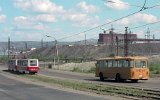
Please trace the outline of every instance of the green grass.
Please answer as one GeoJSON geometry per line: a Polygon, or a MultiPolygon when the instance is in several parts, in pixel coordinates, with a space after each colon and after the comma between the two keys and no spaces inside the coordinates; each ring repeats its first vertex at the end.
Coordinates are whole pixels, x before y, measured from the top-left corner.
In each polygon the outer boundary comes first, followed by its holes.
{"type": "Polygon", "coordinates": [[[95,73],[96,67],[92,67],[88,70],[84,70],[78,67],[75,67],[70,71],[74,72],[87,73],[95,73]]]}
{"type": "Polygon", "coordinates": [[[2,63],[6,63],[8,60],[8,56],[4,55],[2,56],[0,56],[0,62],[2,63]]]}
{"type": "Polygon", "coordinates": [[[151,98],[153,97],[152,95],[148,93],[148,91],[142,89],[136,88],[125,87],[115,86],[103,84],[99,84],[95,83],[85,82],[73,80],[68,80],[55,78],[51,78],[46,76],[34,75],[21,75],[21,77],[32,79],[43,82],[55,85],[55,84],[58,85],[68,88],[72,88],[72,89],[84,91],[91,92],[99,94],[107,95],[106,94],[112,95],[117,94],[115,95],[128,96],[132,96],[142,98],[147,97],[151,98]]]}
{"type": "Polygon", "coordinates": [[[149,66],[150,72],[151,70],[151,74],[160,74],[160,63],[150,63],[149,66]]]}
{"type": "MultiPolygon", "coordinates": [[[[158,62],[151,62],[149,65],[149,69],[151,74],[160,74],[160,63],[158,62]]],[[[96,66],[92,67],[88,70],[83,70],[79,67],[75,67],[70,71],[74,72],[87,73],[95,73],[96,67],[94,67],[96,66]]]]}

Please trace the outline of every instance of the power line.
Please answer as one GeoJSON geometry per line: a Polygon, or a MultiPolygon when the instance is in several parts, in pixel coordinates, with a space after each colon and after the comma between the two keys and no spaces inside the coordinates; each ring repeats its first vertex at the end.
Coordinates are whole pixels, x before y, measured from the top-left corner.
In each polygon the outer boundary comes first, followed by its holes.
{"type": "Polygon", "coordinates": [[[125,3],[121,3],[109,0],[106,1],[109,3],[113,3],[126,5],[130,6],[139,7],[137,8],[142,8],[142,6],[138,5],[131,4],[125,3]]]}
{"type": "Polygon", "coordinates": [[[80,32],[70,36],[64,37],[57,40],[62,40],[68,38],[78,35],[82,33],[86,33],[87,32],[98,28],[104,26],[108,24],[110,24],[117,21],[125,18],[133,15],[140,12],[141,11],[136,11],[138,12],[135,12],[126,16],[120,18],[113,21],[111,21],[107,23],[105,23],[103,24],[90,29],[80,32]]]}
{"type": "MultiPolygon", "coordinates": [[[[106,2],[112,3],[121,4],[131,6],[137,7],[142,9],[143,8],[144,9],[149,8],[151,7],[145,7],[147,0],[145,0],[143,6],[131,4],[126,3],[122,3],[109,0],[107,0],[108,1],[106,2]]],[[[160,6],[160,5],[155,5],[156,7],[159,6],[160,6]]],[[[105,0],[103,0],[103,1],[107,1],[105,0]]],[[[154,7],[154,6],[153,5],[153,7],[154,7]]]]}
{"type": "Polygon", "coordinates": [[[154,24],[160,23],[160,20],[158,20],[158,21],[146,24],[134,27],[133,27],[129,29],[134,29],[143,27],[154,24]]]}
{"type": "Polygon", "coordinates": [[[141,11],[136,11],[138,12],[135,12],[126,16],[120,18],[113,21],[111,21],[107,23],[105,23],[101,25],[95,27],[81,32],[73,35],[71,36],[65,37],[58,40],[61,40],[67,38],[72,37],[76,35],[80,35],[79,34],[87,32],[98,28],[104,26],[108,24],[110,24],[117,21],[125,18],[133,15],[140,12],[141,11]]]}
{"type": "MultiPolygon", "coordinates": [[[[160,23],[160,20],[158,20],[158,21],[150,23],[145,24],[138,26],[128,28],[130,29],[135,29],[147,26],[155,24],[160,23]]],[[[119,32],[123,32],[123,30],[119,30],[121,31],[117,31],[119,32]]]]}
{"type": "Polygon", "coordinates": [[[159,4],[149,7],[146,8],[148,9],[154,8],[160,6],[160,4],[159,4]]]}
{"type": "MultiPolygon", "coordinates": [[[[155,24],[160,23],[160,20],[158,20],[158,21],[150,23],[145,24],[138,26],[128,28],[133,30],[134,29],[135,29],[147,26],[155,24]]],[[[120,30],[122,31],[118,31],[117,33],[123,32],[125,30],[120,30]]],[[[94,38],[96,37],[91,37],[94,38]]]]}
{"type": "Polygon", "coordinates": [[[106,25],[109,24],[116,22],[125,18],[136,14],[145,10],[154,8],[155,7],[160,6],[160,5],[156,5],[149,7],[145,7],[146,1],[148,0],[145,0],[144,5],[141,7],[143,8],[138,11],[125,16],[114,20],[103,24],[101,25],[99,25],[95,27],[89,29],[75,34],[73,35],[67,36],[56,40],[61,40],[72,37],[78,35],[82,33],[86,33],[87,32],[98,28],[106,25]]]}
{"type": "Polygon", "coordinates": [[[145,0],[143,5],[140,11],[147,9],[149,7],[145,7],[147,0],[145,0]]]}
{"type": "MultiPolygon", "coordinates": [[[[158,20],[158,21],[150,23],[145,24],[138,26],[128,28],[133,30],[134,29],[135,29],[147,26],[155,24],[160,23],[160,20],[158,20]]],[[[121,30],[116,32],[118,33],[125,31],[123,30],[122,30],[118,29],[121,30]]],[[[96,38],[94,37],[96,36],[92,37],[92,38],[96,38]]],[[[115,30],[116,30],[116,29],[115,28],[115,30]]]]}

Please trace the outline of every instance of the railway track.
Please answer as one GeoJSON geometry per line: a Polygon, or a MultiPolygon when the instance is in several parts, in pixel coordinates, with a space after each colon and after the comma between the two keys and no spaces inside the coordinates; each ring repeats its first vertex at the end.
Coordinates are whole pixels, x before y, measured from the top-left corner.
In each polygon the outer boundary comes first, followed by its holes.
{"type": "MultiPolygon", "coordinates": [[[[134,83],[128,82],[130,81],[118,83],[113,80],[106,80],[103,82],[99,81],[99,79],[91,75],[82,75],[74,74],[69,72],[57,71],[52,70],[52,71],[47,70],[43,70],[39,73],[41,74],[49,76],[60,77],[62,78],[73,79],[87,81],[93,83],[103,85],[109,85],[121,87],[131,88],[135,89],[136,88],[138,90],[143,90],[144,94],[145,95],[141,95],[140,98],[144,98],[153,99],[160,100],[160,79],[159,77],[153,78],[151,78],[147,81],[139,81],[138,83],[134,83]]],[[[135,96],[132,93],[127,95],[132,96],[134,97],[135,96]]],[[[119,94],[121,94],[120,92],[119,94]]],[[[126,90],[127,92],[127,89],[126,90]]]]}
{"type": "Polygon", "coordinates": [[[140,81],[137,83],[132,83],[129,81],[118,83],[113,80],[106,80],[103,82],[100,81],[99,78],[96,78],[93,73],[93,75],[85,75],[87,74],[83,75],[85,74],[80,75],[76,73],[68,72],[60,71],[50,70],[52,71],[48,70],[42,70],[38,73],[41,74],[49,76],[59,77],[69,79],[73,79],[87,81],[95,83],[105,84],[118,86],[133,87],[133,88],[136,87],[142,89],[152,90],[156,91],[160,91],[160,79],[159,77],[153,78],[148,79],[150,80],[144,81],[140,81]]]}
{"type": "Polygon", "coordinates": [[[152,90],[145,89],[143,90],[147,92],[147,96],[148,98],[160,100],[160,91],[152,90]]]}

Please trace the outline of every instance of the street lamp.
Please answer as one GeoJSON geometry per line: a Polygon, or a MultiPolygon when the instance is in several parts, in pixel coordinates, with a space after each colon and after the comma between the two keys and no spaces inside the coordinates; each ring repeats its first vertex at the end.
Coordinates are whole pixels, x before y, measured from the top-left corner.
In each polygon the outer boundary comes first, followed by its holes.
{"type": "MultiPolygon", "coordinates": [[[[58,50],[57,45],[57,41],[55,37],[48,35],[45,36],[48,37],[49,37],[54,39],[55,41],[55,53],[57,57],[58,61],[59,64],[59,61],[58,50]]],[[[54,67],[55,65],[55,55],[54,57],[54,67]]]]}

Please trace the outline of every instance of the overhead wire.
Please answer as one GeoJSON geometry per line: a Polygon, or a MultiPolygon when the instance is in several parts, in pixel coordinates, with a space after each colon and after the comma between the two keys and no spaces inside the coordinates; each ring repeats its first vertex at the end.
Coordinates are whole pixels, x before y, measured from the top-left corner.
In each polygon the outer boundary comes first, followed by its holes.
{"type": "MultiPolygon", "coordinates": [[[[145,7],[147,1],[144,1],[144,2],[143,6],[131,4],[125,3],[116,2],[111,0],[104,0],[102,1],[107,1],[109,3],[113,3],[126,5],[135,7],[143,9],[141,8],[147,8],[149,7],[145,7]]],[[[160,6],[160,5],[156,5],[156,6],[160,6]]]]}
{"type": "Polygon", "coordinates": [[[130,29],[134,29],[143,27],[154,24],[160,23],[160,20],[158,20],[158,21],[150,23],[149,23],[142,25],[130,28],[130,29]]]}
{"type": "Polygon", "coordinates": [[[154,8],[155,7],[160,6],[160,5],[156,5],[149,7],[145,7],[147,0],[145,0],[144,4],[143,5],[140,10],[135,12],[122,17],[109,22],[102,24],[92,28],[88,29],[84,31],[82,31],[78,33],[68,36],[61,38],[57,39],[58,41],[61,40],[68,38],[69,38],[73,37],[82,33],[86,33],[87,32],[101,27],[107,25],[118,21],[128,17],[136,14],[145,10],[154,8]]]}
{"type": "MultiPolygon", "coordinates": [[[[160,20],[158,20],[158,21],[145,24],[137,26],[132,27],[128,28],[133,30],[134,29],[135,29],[147,26],[155,24],[160,23],[160,20]]],[[[117,29],[121,31],[117,31],[117,33],[123,32],[124,30],[117,29]]]]}
{"type": "Polygon", "coordinates": [[[147,7],[145,7],[147,0],[145,0],[143,5],[141,9],[139,10],[141,11],[147,9],[147,7]]]}
{"type": "Polygon", "coordinates": [[[106,25],[109,24],[116,22],[119,20],[120,20],[133,15],[140,12],[141,11],[136,11],[138,12],[135,12],[126,16],[119,18],[113,21],[111,21],[107,23],[105,23],[101,25],[94,27],[89,29],[75,34],[70,36],[64,37],[57,40],[63,40],[63,39],[72,37],[78,35],[82,33],[86,33],[87,32],[98,28],[106,25]]]}
{"type": "MultiPolygon", "coordinates": [[[[143,7],[139,5],[135,5],[126,3],[119,3],[114,1],[108,0],[107,1],[109,3],[113,3],[118,4],[116,3],[121,4],[130,6],[139,7],[137,8],[141,8],[143,7]]],[[[105,0],[105,1],[106,1],[106,0],[105,0]]]]}
{"type": "MultiPolygon", "coordinates": [[[[160,23],[160,20],[159,20],[155,22],[154,22],[141,25],[133,27],[130,27],[129,30],[131,30],[143,27],[150,25],[151,25],[155,24],[160,23]]],[[[117,29],[121,31],[116,31],[116,33],[120,33],[124,31],[124,30],[117,29]]],[[[96,36],[92,37],[90,38],[92,39],[96,37],[96,36]]],[[[111,29],[106,30],[109,31],[111,29]]]]}

